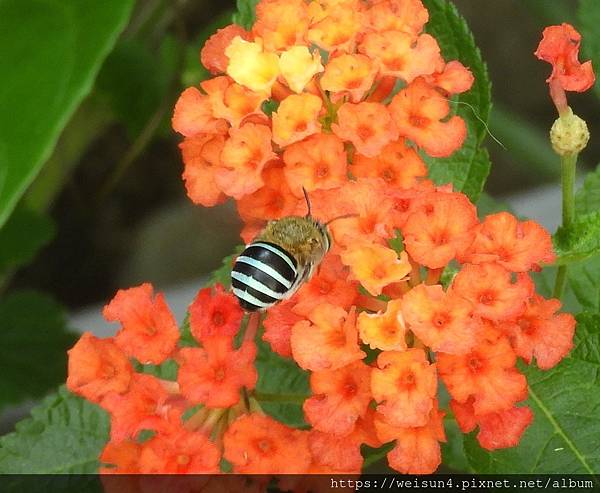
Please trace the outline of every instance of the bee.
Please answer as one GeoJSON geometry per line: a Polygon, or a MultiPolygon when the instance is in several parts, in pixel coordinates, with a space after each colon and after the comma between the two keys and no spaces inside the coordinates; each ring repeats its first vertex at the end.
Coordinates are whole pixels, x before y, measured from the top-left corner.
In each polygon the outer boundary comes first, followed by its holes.
{"type": "Polygon", "coordinates": [[[290,216],[269,222],[265,228],[244,250],[236,259],[231,274],[232,291],[237,298],[241,307],[248,312],[264,311],[275,304],[292,296],[302,284],[310,279],[314,271],[331,247],[331,237],[326,224],[320,222],[311,216],[310,202],[304,189],[308,210],[306,217],[290,216]]]}

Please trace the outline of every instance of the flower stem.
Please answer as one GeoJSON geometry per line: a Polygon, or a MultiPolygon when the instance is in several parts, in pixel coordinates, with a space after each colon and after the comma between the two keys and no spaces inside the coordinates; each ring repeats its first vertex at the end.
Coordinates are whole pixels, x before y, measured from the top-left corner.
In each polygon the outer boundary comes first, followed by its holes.
{"type": "MultiPolygon", "coordinates": [[[[562,227],[568,227],[573,223],[575,216],[575,211],[574,190],[576,170],[577,153],[561,155],[561,177],[562,199],[562,227]]],[[[561,298],[566,283],[567,265],[561,265],[558,269],[553,294],[553,298],[561,298]]]]}

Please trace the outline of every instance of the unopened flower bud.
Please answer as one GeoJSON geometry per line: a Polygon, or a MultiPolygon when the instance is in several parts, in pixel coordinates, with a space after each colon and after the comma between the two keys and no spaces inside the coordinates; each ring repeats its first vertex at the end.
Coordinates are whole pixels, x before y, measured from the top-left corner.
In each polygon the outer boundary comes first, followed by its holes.
{"type": "Polygon", "coordinates": [[[576,154],[582,151],[586,146],[589,140],[589,132],[585,121],[573,113],[570,107],[554,123],[550,131],[550,138],[552,146],[555,152],[562,156],[568,154],[576,154]]]}

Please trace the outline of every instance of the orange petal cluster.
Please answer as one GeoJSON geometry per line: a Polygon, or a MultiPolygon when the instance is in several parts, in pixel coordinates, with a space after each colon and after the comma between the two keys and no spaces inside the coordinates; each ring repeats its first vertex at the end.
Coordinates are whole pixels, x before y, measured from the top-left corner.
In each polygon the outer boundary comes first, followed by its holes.
{"type": "MultiPolygon", "coordinates": [[[[559,311],[560,301],[539,297],[528,274],[555,260],[550,234],[534,221],[520,221],[506,212],[480,219],[470,199],[450,184],[438,185],[428,179],[423,155],[446,158],[461,148],[468,128],[449,103],[450,96],[470,90],[474,76],[459,60],[443,60],[437,40],[423,31],[429,15],[421,0],[259,0],[254,23],[248,30],[232,24],[209,38],[199,57],[214,78],[183,91],[173,110],[172,128],[182,136],[183,178],[191,201],[209,207],[233,198],[243,222],[242,237],[249,243],[270,220],[307,214],[304,190],[309,194],[312,217],[327,225],[334,242],[311,278],[292,297],[268,309],[259,332],[259,318],[244,315],[233,295],[220,285],[202,289],[191,304],[181,334],[161,294],[154,296],[150,284],[120,291],[105,309],[105,316],[123,326],[114,338],[99,339],[86,332],[69,353],[68,389],[105,408],[111,416],[111,439],[100,456],[102,473],[216,473],[225,462],[239,474],[308,473],[360,473],[364,463],[361,446],[379,447],[392,441],[387,457],[390,467],[405,474],[433,474],[441,462],[440,442],[446,441],[443,418],[450,409],[463,432],[475,430],[481,447],[492,450],[516,446],[534,415],[522,402],[527,398],[527,380],[517,365],[519,358],[544,370],[559,364],[572,347],[575,318],[559,311]],[[268,360],[287,357],[309,374],[310,391],[301,406],[308,429],[293,428],[264,413],[260,403],[270,397],[260,387],[270,379],[268,360]],[[449,409],[439,407],[439,378],[450,395],[449,409]],[[169,380],[151,376],[172,369],[169,380]],[[441,276],[447,268],[456,270],[455,276],[441,276]]],[[[580,37],[565,25],[547,30],[537,54],[554,64],[550,82],[568,88],[589,86],[591,65],[577,62],[580,37]]]]}

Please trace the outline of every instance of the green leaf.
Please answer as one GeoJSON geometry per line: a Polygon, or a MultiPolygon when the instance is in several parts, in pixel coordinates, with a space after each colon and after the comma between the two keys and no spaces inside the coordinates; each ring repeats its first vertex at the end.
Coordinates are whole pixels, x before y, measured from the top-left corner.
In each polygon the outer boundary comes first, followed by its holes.
{"type": "Polygon", "coordinates": [[[77,107],[90,91],[101,64],[114,45],[117,38],[130,16],[133,0],[107,0],[99,2],[30,0],[0,0],[0,72],[3,76],[0,91],[0,163],[0,214],[0,227],[4,223],[22,195],[50,155],[62,130],[77,107]]]}
{"type": "Polygon", "coordinates": [[[455,419],[446,417],[448,418],[444,420],[444,424],[447,441],[441,443],[442,457],[442,461],[444,465],[456,472],[470,472],[471,470],[464,449],[463,441],[464,435],[459,428],[455,419]]]}
{"type": "MultiPolygon", "coordinates": [[[[600,66],[600,32],[597,30],[600,23],[600,3],[596,0],[580,0],[577,15],[579,22],[579,26],[583,37],[582,50],[584,55],[583,59],[591,58],[594,67],[600,66]]],[[[594,89],[597,95],[600,96],[600,84],[595,84],[594,89]]]]}
{"type": "Polygon", "coordinates": [[[292,359],[282,357],[271,351],[269,344],[257,339],[258,353],[256,361],[256,366],[259,376],[255,391],[257,400],[264,411],[276,419],[290,426],[297,427],[307,426],[303,416],[302,405],[304,401],[310,394],[308,373],[300,368],[292,359]]]}
{"type": "Polygon", "coordinates": [[[600,255],[585,261],[570,264],[568,268],[568,278],[570,287],[582,308],[595,311],[600,313],[600,255]]]}
{"type": "Polygon", "coordinates": [[[178,363],[173,359],[169,359],[159,365],[147,364],[142,364],[137,361],[133,361],[134,367],[137,372],[150,375],[160,379],[172,381],[176,381],[179,367],[178,363]]]}
{"type": "Polygon", "coordinates": [[[562,226],[558,229],[553,238],[554,248],[557,255],[556,265],[565,264],[584,259],[600,253],[600,211],[590,213],[581,215],[577,217],[574,223],[568,226],[562,226]]]}
{"type": "Polygon", "coordinates": [[[38,398],[44,395],[48,390],[65,381],[66,375],[66,352],[75,342],[77,336],[66,331],[66,322],[65,315],[61,307],[51,299],[41,294],[29,291],[12,293],[0,302],[0,389],[0,408],[9,404],[17,403],[29,398],[38,398]]]}
{"type": "Polygon", "coordinates": [[[600,164],[593,173],[592,171],[586,175],[583,185],[580,190],[578,190],[575,196],[576,210],[577,214],[582,214],[596,211],[600,211],[600,164]]]}
{"type": "Polygon", "coordinates": [[[257,2],[258,4],[259,0],[236,0],[237,11],[232,15],[232,21],[248,30],[250,29],[255,21],[256,17],[255,13],[257,2]]]}
{"type": "Polygon", "coordinates": [[[98,458],[109,437],[109,421],[107,413],[99,407],[68,392],[65,388],[61,387],[56,394],[49,396],[38,406],[32,410],[31,417],[16,424],[16,431],[0,438],[0,474],[26,474],[95,473],[98,467],[98,458]]]}
{"type": "Polygon", "coordinates": [[[7,222],[0,230],[0,275],[11,269],[17,268],[31,262],[39,250],[51,241],[55,233],[54,224],[49,217],[21,206],[16,209],[7,222]]]}
{"type": "Polygon", "coordinates": [[[474,86],[467,93],[456,96],[451,105],[456,107],[456,114],[464,119],[468,128],[468,133],[463,147],[448,158],[438,159],[428,159],[430,176],[437,184],[453,183],[455,190],[462,191],[474,201],[478,199],[490,170],[490,163],[488,153],[481,145],[487,131],[486,124],[489,118],[491,106],[491,85],[486,68],[469,28],[452,3],[446,0],[425,0],[424,3],[428,10],[430,19],[425,30],[437,39],[445,60],[458,60],[471,70],[475,78],[474,86]]]}
{"type": "Polygon", "coordinates": [[[575,350],[560,364],[550,371],[542,371],[532,366],[525,371],[529,384],[529,398],[527,404],[533,409],[535,420],[526,431],[517,447],[493,452],[488,452],[480,448],[473,434],[465,438],[465,449],[470,464],[477,473],[504,474],[513,473],[600,474],[600,454],[597,446],[600,441],[600,394],[598,390],[600,370],[600,355],[598,351],[598,340],[600,336],[600,315],[579,315],[575,350]]]}

